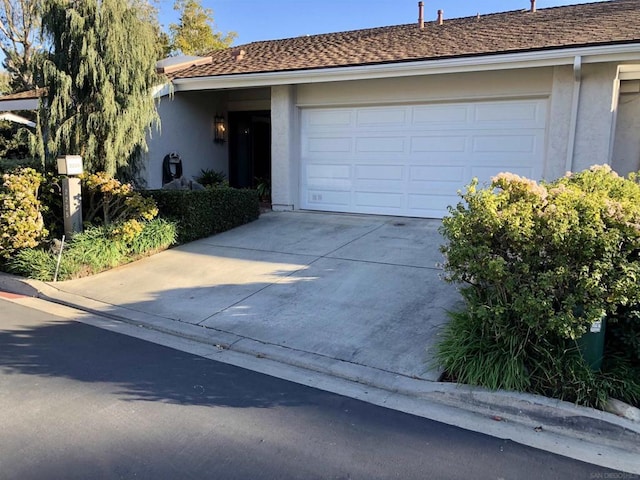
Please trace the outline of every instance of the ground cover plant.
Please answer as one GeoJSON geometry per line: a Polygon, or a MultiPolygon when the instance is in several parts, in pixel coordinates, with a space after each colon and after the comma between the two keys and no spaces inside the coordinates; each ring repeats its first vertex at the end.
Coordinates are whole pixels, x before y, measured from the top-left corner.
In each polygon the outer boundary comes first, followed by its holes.
{"type": "Polygon", "coordinates": [[[75,235],[68,245],[63,248],[59,263],[60,244],[56,243],[51,248],[27,248],[19,250],[6,262],[6,270],[11,273],[44,281],[73,279],[101,272],[158,252],[167,248],[175,242],[176,234],[175,224],[162,219],[157,218],[140,224],[140,230],[128,232],[118,225],[110,226],[93,226],[75,235]]]}
{"type": "Polygon", "coordinates": [[[639,177],[635,174],[623,179],[607,166],[596,166],[583,172],[571,174],[550,183],[539,183],[511,174],[500,174],[484,189],[474,180],[461,195],[462,200],[443,221],[441,232],[448,242],[441,248],[446,258],[444,266],[447,280],[460,285],[465,304],[464,310],[451,313],[451,321],[444,330],[437,351],[437,360],[451,378],[463,383],[531,392],[601,408],[610,396],[638,406],[640,399],[640,197],[639,177]],[[594,370],[583,354],[583,337],[595,322],[606,322],[606,342],[602,367],[594,370]]]}

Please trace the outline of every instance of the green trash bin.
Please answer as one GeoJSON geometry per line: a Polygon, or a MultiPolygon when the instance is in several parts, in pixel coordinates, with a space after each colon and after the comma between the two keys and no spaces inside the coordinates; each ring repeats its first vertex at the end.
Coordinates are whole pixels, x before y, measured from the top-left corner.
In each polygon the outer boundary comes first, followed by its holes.
{"type": "Polygon", "coordinates": [[[593,323],[589,331],[579,338],[577,342],[583,357],[594,372],[601,369],[604,352],[604,345],[606,325],[606,318],[604,315],[600,320],[593,323]]]}

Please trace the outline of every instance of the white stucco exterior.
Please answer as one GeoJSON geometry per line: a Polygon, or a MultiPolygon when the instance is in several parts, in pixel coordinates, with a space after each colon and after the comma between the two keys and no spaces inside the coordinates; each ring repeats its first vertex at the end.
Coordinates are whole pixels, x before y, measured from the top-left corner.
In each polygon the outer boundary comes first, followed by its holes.
{"type": "Polygon", "coordinates": [[[295,209],[298,204],[299,177],[299,141],[298,109],[296,105],[296,98],[297,90],[296,86],[274,86],[271,90],[272,155],[272,203],[274,210],[288,210],[295,209]]]}
{"type": "Polygon", "coordinates": [[[626,81],[622,83],[618,102],[615,138],[612,160],[612,168],[622,175],[640,171],[640,80],[635,80],[631,81],[626,81]]]}
{"type": "Polygon", "coordinates": [[[160,188],[162,184],[162,163],[165,156],[172,152],[177,152],[181,156],[183,167],[183,174],[186,178],[191,179],[199,174],[201,169],[209,169],[227,171],[227,158],[226,149],[221,145],[213,143],[213,119],[215,115],[223,106],[219,95],[206,95],[200,92],[187,92],[169,96],[161,97],[158,109],[161,120],[161,131],[153,132],[149,142],[149,150],[147,154],[146,171],[147,188],[160,188]]]}
{"type": "Polygon", "coordinates": [[[571,171],[579,171],[596,164],[611,164],[610,154],[613,140],[617,94],[616,84],[617,64],[595,64],[584,66],[582,72],[582,81],[575,139],[575,147],[571,171]]]}
{"type": "Polygon", "coordinates": [[[146,155],[146,166],[145,177],[148,188],[160,188],[162,184],[162,163],[165,155],[175,151],[180,155],[183,165],[183,174],[188,180],[198,176],[202,170],[221,171],[228,175],[229,161],[227,143],[214,143],[214,116],[221,115],[228,119],[228,111],[263,110],[270,110],[270,96],[269,89],[248,89],[233,91],[184,91],[162,96],[159,101],[158,110],[161,120],[161,130],[153,132],[148,140],[149,150],[146,155]]]}

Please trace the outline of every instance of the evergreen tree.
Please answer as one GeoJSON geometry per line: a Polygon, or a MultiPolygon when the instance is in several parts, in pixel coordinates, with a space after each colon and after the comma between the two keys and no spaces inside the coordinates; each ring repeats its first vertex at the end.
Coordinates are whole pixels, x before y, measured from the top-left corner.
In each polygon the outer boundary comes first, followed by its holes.
{"type": "Polygon", "coordinates": [[[60,155],[78,154],[83,156],[85,169],[90,172],[105,171],[113,176],[119,168],[126,168],[132,164],[135,153],[146,149],[146,135],[154,125],[159,126],[159,119],[152,96],[152,88],[160,81],[154,69],[157,53],[155,29],[149,19],[148,4],[142,0],[44,0],[42,28],[51,48],[50,55],[43,63],[43,79],[48,92],[40,110],[40,132],[45,135],[44,144],[51,160],[60,155]]]}
{"type": "Polygon", "coordinates": [[[237,35],[234,31],[224,34],[213,30],[213,11],[202,7],[198,0],[175,0],[174,9],[180,12],[180,22],[176,24],[171,24],[170,28],[173,52],[188,55],[205,55],[209,52],[229,47],[237,35]]]}

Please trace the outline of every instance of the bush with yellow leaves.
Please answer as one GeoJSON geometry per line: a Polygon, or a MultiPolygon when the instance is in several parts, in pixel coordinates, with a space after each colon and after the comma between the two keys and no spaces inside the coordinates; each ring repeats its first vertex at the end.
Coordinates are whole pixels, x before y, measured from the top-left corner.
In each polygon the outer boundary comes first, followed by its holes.
{"type": "Polygon", "coordinates": [[[112,234],[126,241],[131,241],[142,232],[143,228],[140,222],[149,221],[156,217],[159,211],[153,198],[144,197],[133,189],[130,184],[124,184],[104,172],[82,175],[84,206],[84,222],[96,225],[113,226],[112,234]]]}
{"type": "Polygon", "coordinates": [[[16,251],[22,248],[31,248],[37,246],[48,233],[44,226],[41,210],[41,206],[38,196],[38,191],[43,178],[37,171],[31,168],[21,168],[9,173],[2,174],[2,183],[0,187],[0,258],[7,258],[16,251]]]}

